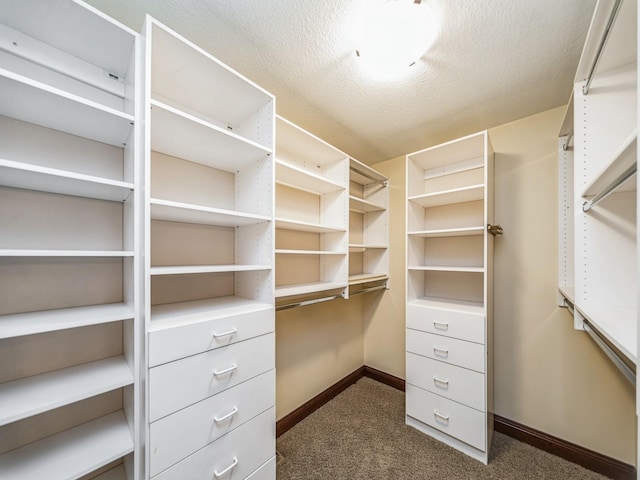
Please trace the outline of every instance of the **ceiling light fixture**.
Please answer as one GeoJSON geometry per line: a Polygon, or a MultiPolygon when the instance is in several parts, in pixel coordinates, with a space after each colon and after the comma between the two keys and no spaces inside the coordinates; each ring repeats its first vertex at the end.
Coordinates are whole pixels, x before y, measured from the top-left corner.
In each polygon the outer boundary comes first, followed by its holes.
{"type": "Polygon", "coordinates": [[[366,0],[362,2],[363,7],[355,26],[356,54],[358,62],[367,75],[376,80],[384,81],[397,79],[409,73],[411,67],[424,55],[436,36],[436,22],[432,11],[424,0],[366,0]]]}

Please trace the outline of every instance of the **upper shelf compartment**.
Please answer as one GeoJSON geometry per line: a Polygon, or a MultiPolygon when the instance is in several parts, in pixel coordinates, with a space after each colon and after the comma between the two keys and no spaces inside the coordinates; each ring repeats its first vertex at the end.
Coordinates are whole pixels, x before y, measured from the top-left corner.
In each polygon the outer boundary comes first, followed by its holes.
{"type": "Polygon", "coordinates": [[[341,190],[345,190],[345,186],[328,179],[316,172],[307,170],[276,158],[276,181],[280,184],[289,186],[297,189],[316,194],[322,194],[341,190]]]}
{"type": "Polygon", "coordinates": [[[168,104],[225,130],[229,131],[271,150],[273,146],[273,119],[272,115],[274,100],[273,96],[252,82],[222,63],[211,55],[183,37],[167,30],[161,25],[149,18],[151,29],[148,42],[152,46],[151,57],[151,97],[168,104]]]}

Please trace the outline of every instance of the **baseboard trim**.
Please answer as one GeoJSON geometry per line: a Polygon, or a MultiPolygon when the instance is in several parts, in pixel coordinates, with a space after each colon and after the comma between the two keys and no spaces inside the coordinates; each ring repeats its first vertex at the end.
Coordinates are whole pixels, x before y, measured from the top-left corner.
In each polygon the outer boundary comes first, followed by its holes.
{"type": "MultiPolygon", "coordinates": [[[[582,466],[592,471],[602,474],[615,480],[636,480],[638,475],[635,467],[599,453],[526,426],[494,414],[494,427],[496,431],[582,466]]],[[[405,392],[405,380],[390,374],[365,365],[348,375],[284,417],[276,422],[276,435],[279,436],[291,428],[361,378],[367,377],[405,392]]]]}

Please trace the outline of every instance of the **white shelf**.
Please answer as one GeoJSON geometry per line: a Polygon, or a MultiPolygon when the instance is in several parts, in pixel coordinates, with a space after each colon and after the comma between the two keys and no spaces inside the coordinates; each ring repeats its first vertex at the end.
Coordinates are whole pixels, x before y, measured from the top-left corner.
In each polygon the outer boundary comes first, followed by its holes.
{"type": "Polygon", "coordinates": [[[230,172],[234,172],[271,154],[271,150],[224,129],[175,108],[152,99],[151,104],[151,149],[172,156],[184,159],[230,172]]]}
{"type": "Polygon", "coordinates": [[[281,254],[304,255],[346,255],[346,252],[323,251],[317,250],[307,250],[285,249],[276,249],[275,252],[277,254],[281,254]]]}
{"type": "Polygon", "coordinates": [[[105,257],[131,257],[135,254],[131,251],[102,251],[80,250],[50,250],[22,249],[0,249],[0,257],[94,257],[98,258],[105,257]]]}
{"type": "Polygon", "coordinates": [[[238,226],[248,225],[270,221],[270,217],[221,209],[152,198],[150,201],[150,213],[152,219],[179,222],[233,227],[238,226]]]}
{"type": "Polygon", "coordinates": [[[484,195],[484,185],[481,184],[458,188],[409,197],[408,200],[426,208],[444,205],[482,200],[484,195]]]}
{"type": "Polygon", "coordinates": [[[576,307],[602,335],[635,364],[637,364],[637,310],[628,308],[620,308],[605,306],[596,306],[587,303],[576,307]]]}
{"type": "Polygon", "coordinates": [[[214,319],[247,314],[258,311],[272,309],[274,305],[236,296],[226,296],[217,298],[159,305],[151,307],[151,319],[149,332],[157,331],[214,319]]]}
{"type": "Polygon", "coordinates": [[[301,295],[332,290],[345,288],[347,285],[341,283],[323,282],[311,282],[309,283],[288,285],[276,286],[275,297],[278,298],[301,295]]]}
{"type": "Polygon", "coordinates": [[[484,268],[482,267],[453,266],[409,266],[407,270],[416,271],[431,271],[454,272],[459,272],[480,273],[484,272],[484,268]]]}
{"type": "Polygon", "coordinates": [[[383,274],[364,273],[362,274],[349,275],[349,285],[356,285],[378,281],[387,280],[389,275],[383,274]]]}
{"type": "Polygon", "coordinates": [[[34,165],[8,160],[0,159],[0,184],[9,187],[96,199],[112,201],[123,201],[127,199],[135,186],[131,183],[119,181],[34,165]]]}
{"type": "Polygon", "coordinates": [[[312,172],[278,159],[275,160],[276,169],[276,182],[294,188],[316,194],[322,194],[337,191],[344,190],[345,186],[338,184],[312,172]]]}
{"type": "Polygon", "coordinates": [[[277,145],[276,149],[279,153],[286,152],[290,155],[301,161],[305,161],[313,165],[321,166],[347,159],[347,155],[324,141],[276,114],[276,141],[277,145]]]}
{"type": "Polygon", "coordinates": [[[377,205],[364,199],[351,195],[349,197],[349,209],[356,212],[360,213],[364,213],[378,211],[384,211],[386,208],[383,206],[377,205]]]}
{"type": "Polygon", "coordinates": [[[472,159],[428,169],[424,171],[424,179],[426,180],[454,174],[472,170],[479,169],[484,167],[484,157],[478,157],[472,159]]]}
{"type": "Polygon", "coordinates": [[[484,316],[485,310],[483,304],[480,302],[472,302],[466,301],[432,297],[421,297],[408,302],[408,305],[417,307],[428,308],[433,308],[450,311],[460,312],[484,316]]]}
{"type": "Polygon", "coordinates": [[[429,238],[462,236],[483,235],[485,230],[485,226],[479,226],[475,227],[471,227],[448,229],[440,229],[406,232],[409,236],[429,238]]]}
{"type": "Polygon", "coordinates": [[[115,146],[120,147],[126,144],[131,133],[134,120],[132,116],[117,110],[96,103],[28,78],[0,68],[0,89],[3,95],[3,101],[0,105],[0,115],[6,116],[115,146]]]}
{"type": "Polygon", "coordinates": [[[123,356],[111,358],[0,384],[0,425],[5,425],[44,412],[132,384],[133,376],[123,356]]]}
{"type": "Polygon", "coordinates": [[[276,228],[287,230],[301,231],[305,232],[322,233],[341,232],[345,232],[347,228],[343,228],[334,226],[327,226],[313,223],[281,218],[276,218],[276,228]]]}
{"type": "Polygon", "coordinates": [[[384,176],[378,172],[364,164],[350,157],[350,180],[364,186],[370,185],[374,183],[385,184],[389,180],[384,176]]]}
{"type": "Polygon", "coordinates": [[[368,249],[387,249],[388,247],[387,245],[377,244],[349,244],[349,250],[352,251],[360,251],[368,249]]]}
{"type": "Polygon", "coordinates": [[[9,452],[0,457],[0,470],[4,477],[13,480],[29,480],[40,479],[59,480],[77,478],[90,473],[132,452],[133,448],[132,438],[123,412],[119,411],[105,416],[9,452]]]}
{"type": "Polygon", "coordinates": [[[150,272],[151,275],[167,275],[186,274],[209,273],[243,272],[248,271],[253,271],[270,270],[272,267],[268,265],[238,265],[232,264],[230,265],[204,265],[182,266],[161,266],[151,267],[150,272]]]}
{"type": "Polygon", "coordinates": [[[122,464],[103,473],[98,476],[93,478],[92,480],[127,480],[127,478],[124,470],[124,466],[122,464]]]}
{"type": "Polygon", "coordinates": [[[562,296],[565,298],[570,302],[575,305],[575,287],[559,287],[559,290],[562,296]]]}
{"type": "Polygon", "coordinates": [[[130,307],[122,303],[114,303],[112,304],[96,305],[53,310],[5,315],[0,316],[0,339],[12,338],[22,336],[106,323],[133,319],[134,314],[130,307]]]}

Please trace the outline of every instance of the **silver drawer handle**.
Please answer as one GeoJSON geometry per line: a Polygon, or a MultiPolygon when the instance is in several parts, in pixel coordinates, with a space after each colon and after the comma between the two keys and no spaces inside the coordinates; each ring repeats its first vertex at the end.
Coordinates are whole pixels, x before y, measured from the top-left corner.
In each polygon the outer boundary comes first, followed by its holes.
{"type": "Polygon", "coordinates": [[[216,376],[221,376],[232,372],[237,369],[237,365],[235,364],[233,364],[233,365],[225,369],[221,370],[214,370],[213,373],[216,376]]]}
{"type": "Polygon", "coordinates": [[[434,321],[433,324],[434,324],[434,328],[440,330],[448,330],[448,328],[449,324],[446,322],[440,322],[434,321]]]}
{"type": "Polygon", "coordinates": [[[449,415],[444,415],[440,413],[436,410],[434,410],[434,414],[436,418],[448,423],[450,418],[449,415]]]}
{"type": "Polygon", "coordinates": [[[449,352],[448,349],[444,348],[436,347],[434,345],[433,350],[435,355],[443,357],[447,357],[449,352]]]}
{"type": "Polygon", "coordinates": [[[439,384],[443,385],[447,388],[448,388],[449,380],[447,379],[442,379],[434,375],[433,380],[436,385],[439,384]]]}
{"type": "Polygon", "coordinates": [[[228,419],[232,417],[237,413],[238,413],[238,408],[234,407],[231,412],[228,413],[220,417],[214,416],[214,421],[217,423],[223,422],[228,419]]]}
{"type": "Polygon", "coordinates": [[[233,334],[237,333],[237,328],[232,328],[232,329],[225,332],[219,333],[214,333],[213,336],[215,338],[219,338],[233,335],[233,334]]]}
{"type": "Polygon", "coordinates": [[[234,457],[233,462],[227,467],[223,470],[219,472],[216,470],[214,470],[214,476],[217,478],[224,476],[238,464],[238,461],[236,457],[234,457]]]}

